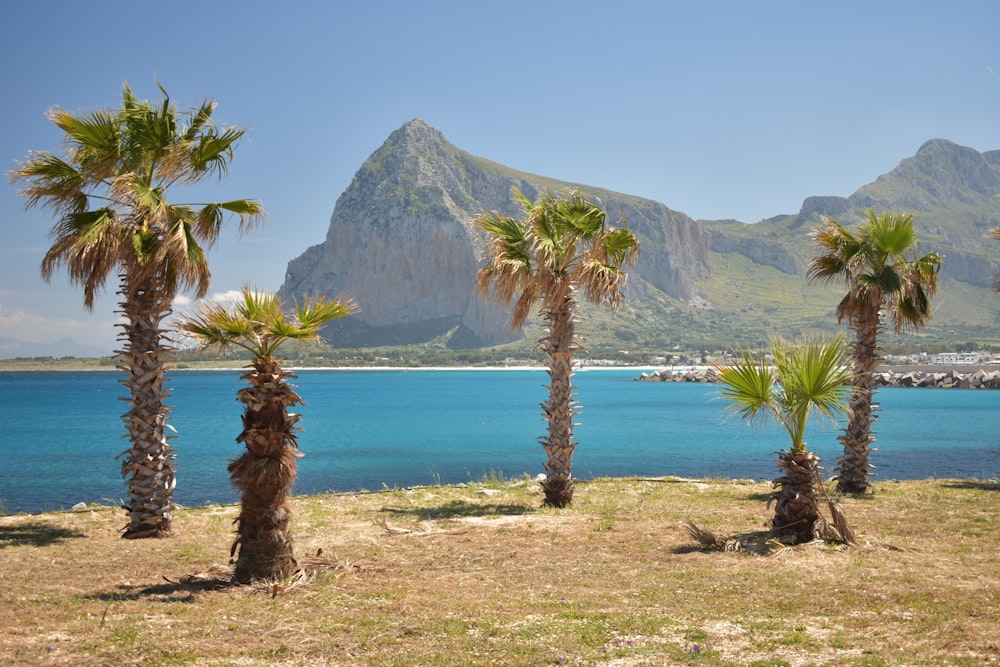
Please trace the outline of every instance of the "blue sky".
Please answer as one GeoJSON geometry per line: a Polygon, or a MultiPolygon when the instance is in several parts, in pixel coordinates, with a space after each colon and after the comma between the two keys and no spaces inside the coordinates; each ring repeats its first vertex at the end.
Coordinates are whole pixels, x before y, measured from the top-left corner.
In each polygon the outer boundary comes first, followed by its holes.
{"type": "MultiPolygon", "coordinates": [[[[650,198],[699,219],[735,218],[747,222],[797,210],[805,196],[848,195],[916,152],[926,139],[942,138],[983,151],[1000,149],[1000,4],[992,0],[937,2],[795,2],[586,0],[274,2],[174,1],[55,1],[4,3],[0,13],[0,87],[4,92],[0,153],[9,171],[31,150],[58,150],[60,134],[43,115],[50,106],[81,110],[115,106],[125,80],[144,98],[157,98],[156,78],[177,102],[195,104],[208,94],[219,102],[216,118],[248,129],[226,179],[215,188],[214,199],[253,197],[262,200],[271,221],[251,237],[227,234],[212,254],[213,294],[238,289],[246,280],[265,290],[280,287],[288,261],[324,238],[334,204],[364,160],[407,120],[420,116],[460,148],[517,169],[650,198]]],[[[38,275],[53,219],[45,209],[26,211],[14,185],[0,187],[0,337],[48,343],[66,337],[110,351],[114,346],[114,281],[91,315],[83,309],[81,292],[60,275],[47,286],[38,275]]]]}

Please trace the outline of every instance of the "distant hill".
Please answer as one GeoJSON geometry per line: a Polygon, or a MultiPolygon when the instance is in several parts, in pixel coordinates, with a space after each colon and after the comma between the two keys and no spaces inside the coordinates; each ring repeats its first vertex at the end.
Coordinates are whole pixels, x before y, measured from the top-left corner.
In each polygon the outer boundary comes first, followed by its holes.
{"type": "Polygon", "coordinates": [[[26,341],[0,336],[0,359],[47,357],[60,358],[64,357],[93,358],[111,356],[111,351],[95,346],[85,345],[68,338],[64,338],[51,343],[41,343],[26,341]]]}
{"type": "Polygon", "coordinates": [[[778,215],[753,225],[737,221],[697,221],[656,201],[521,172],[467,153],[450,144],[439,131],[417,118],[398,128],[360,168],[335,205],[326,239],[290,261],[281,293],[288,299],[319,293],[346,293],[360,303],[361,311],[332,325],[327,335],[337,347],[415,344],[468,348],[510,343],[524,335],[509,330],[507,315],[496,304],[481,302],[472,286],[486,242],[470,220],[488,209],[515,216],[522,214],[510,194],[515,186],[532,199],[544,190],[561,191],[578,188],[601,202],[612,222],[624,217],[641,242],[640,262],[630,273],[626,303],[616,314],[587,307],[584,330],[589,350],[712,348],[759,344],[772,332],[792,336],[837,330],[833,310],[842,293],[838,288],[809,285],[803,273],[813,253],[808,236],[824,214],[850,225],[863,219],[865,208],[912,213],[925,250],[933,249],[947,256],[933,323],[921,336],[923,341],[1000,342],[1000,296],[989,291],[993,275],[1000,270],[1000,243],[987,239],[989,229],[1000,225],[1000,151],[983,153],[939,139],[929,141],[892,171],[847,197],[809,196],[796,214],[778,215]]]}

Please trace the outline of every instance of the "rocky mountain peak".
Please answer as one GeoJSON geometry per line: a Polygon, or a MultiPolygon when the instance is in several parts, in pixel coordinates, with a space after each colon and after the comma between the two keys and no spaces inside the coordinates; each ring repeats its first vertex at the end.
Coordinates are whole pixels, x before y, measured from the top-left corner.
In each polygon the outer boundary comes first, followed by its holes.
{"type": "Polygon", "coordinates": [[[924,143],[914,155],[901,161],[895,169],[858,190],[851,198],[853,205],[861,207],[876,207],[913,212],[930,211],[937,207],[946,207],[958,202],[973,205],[982,204],[1000,192],[1000,166],[976,150],[941,139],[933,139],[924,143]]]}
{"type": "Polygon", "coordinates": [[[653,288],[685,302],[698,299],[693,280],[708,273],[709,236],[693,220],[658,203],[594,188],[588,188],[522,173],[467,153],[450,144],[440,132],[417,117],[398,129],[366,160],[337,201],[325,241],[310,248],[289,263],[281,293],[287,300],[317,293],[345,293],[360,304],[359,313],[334,323],[329,334],[335,343],[349,346],[421,343],[436,340],[455,348],[497,344],[517,339],[522,333],[510,331],[508,313],[494,302],[482,301],[473,286],[487,244],[484,235],[471,221],[489,209],[513,216],[523,213],[511,194],[515,186],[532,199],[544,190],[565,191],[578,188],[601,200],[613,225],[623,216],[644,245],[629,291],[637,295],[653,288]]]}

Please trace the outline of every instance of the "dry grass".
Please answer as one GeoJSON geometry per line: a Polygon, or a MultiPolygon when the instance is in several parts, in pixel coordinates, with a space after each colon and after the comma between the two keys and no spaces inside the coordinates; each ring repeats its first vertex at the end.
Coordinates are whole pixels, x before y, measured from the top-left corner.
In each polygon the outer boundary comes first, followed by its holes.
{"type": "Polygon", "coordinates": [[[1000,485],[994,482],[940,480],[877,484],[875,496],[840,499],[860,543],[850,548],[813,544],[783,550],[766,557],[699,548],[687,531],[688,520],[718,535],[755,531],[766,525],[768,485],[717,480],[601,480],[578,485],[574,507],[564,510],[539,509],[540,492],[530,481],[493,479],[470,485],[296,498],[297,553],[307,572],[291,581],[248,587],[230,586],[225,565],[236,508],[217,506],[180,511],[177,538],[128,542],[117,537],[125,515],[110,508],[0,518],[0,663],[72,665],[728,665],[980,665],[1000,662],[1000,485]]]}

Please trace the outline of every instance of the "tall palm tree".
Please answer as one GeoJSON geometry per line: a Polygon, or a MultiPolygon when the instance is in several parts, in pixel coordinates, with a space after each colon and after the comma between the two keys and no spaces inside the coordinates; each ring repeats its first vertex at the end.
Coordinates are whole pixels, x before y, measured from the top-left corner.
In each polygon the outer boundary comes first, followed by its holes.
{"type": "Polygon", "coordinates": [[[840,440],[844,449],[837,468],[838,489],[843,492],[859,493],[869,490],[869,453],[875,440],[871,427],[873,416],[874,373],[882,360],[877,339],[886,319],[890,319],[897,334],[904,329],[918,330],[931,319],[931,299],[937,291],[937,276],[944,259],[935,251],[917,258],[916,251],[917,238],[910,215],[891,213],[876,216],[869,208],[866,221],[852,232],[828,217],[813,233],[813,241],[823,252],[811,261],[807,274],[815,282],[842,282],[849,290],[837,307],[838,322],[846,321],[855,334],[851,355],[854,371],[849,420],[840,440]]]}
{"type": "Polygon", "coordinates": [[[487,257],[476,278],[476,287],[484,298],[491,295],[507,306],[514,302],[510,326],[515,330],[523,326],[536,302],[541,302],[541,315],[547,326],[547,336],[539,342],[547,361],[549,399],[540,404],[548,425],[548,435],[539,439],[547,454],[543,487],[546,505],[563,507],[571,503],[573,494],[571,467],[574,448],[573,421],[577,408],[572,380],[574,353],[582,348],[575,333],[578,289],[593,303],[617,307],[622,300],[627,274],[624,270],[636,260],[639,248],[638,239],[626,228],[618,229],[607,227],[605,211],[576,191],[560,198],[546,192],[534,204],[515,188],[514,194],[526,213],[523,219],[510,218],[493,211],[478,217],[474,223],[490,236],[487,257]]]}
{"type": "Polygon", "coordinates": [[[348,315],[356,309],[354,303],[346,299],[316,299],[297,306],[294,318],[287,318],[276,295],[258,293],[244,285],[242,297],[231,310],[222,304],[210,303],[201,307],[196,313],[182,317],[178,328],[197,340],[203,348],[214,347],[225,349],[235,346],[250,351],[255,357],[241,378],[250,385],[238,391],[237,400],[245,405],[242,431],[236,440],[245,444],[246,451],[228,466],[233,485],[241,492],[241,508],[237,524],[237,536],[230,555],[236,554],[235,579],[243,584],[258,579],[280,579],[292,574],[296,565],[290,528],[291,506],[289,500],[297,473],[296,460],[299,456],[296,432],[300,415],[288,412],[289,407],[305,403],[287,380],[297,375],[284,369],[275,355],[282,344],[289,340],[318,340],[320,328],[327,322],[348,315]]]}
{"type": "Polygon", "coordinates": [[[167,189],[225,175],[243,129],[221,128],[211,119],[217,104],[209,99],[196,108],[178,109],[161,86],[163,100],[157,104],[137,99],[126,82],[120,109],[76,114],[55,107],[48,118],[65,133],[63,157],[47,152],[34,152],[10,174],[13,181],[23,181],[27,207],[48,206],[59,218],[50,233],[54,241],[41,262],[42,275],[48,282],[58,267],[65,267],[72,283],[83,286],[85,307],[90,310],[112,272],[118,274],[122,325],[119,368],[125,373],[129,409],[122,417],[131,445],[123,454],[122,474],[127,482],[129,522],[122,535],[127,538],[162,537],[170,534],[175,481],[173,449],[165,432],[169,421],[165,367],[173,350],[162,326],[178,290],[194,288],[199,298],[208,291],[211,276],[205,251],[218,240],[226,214],[237,215],[243,232],[264,218],[261,204],[248,199],[202,204],[169,204],[167,189]]]}
{"type": "Polygon", "coordinates": [[[731,402],[730,410],[749,422],[772,419],[785,428],[791,439],[790,449],[780,451],[777,463],[782,475],[774,480],[776,505],[772,526],[777,534],[790,536],[795,544],[814,539],[819,514],[818,457],[806,449],[805,432],[809,417],[814,414],[834,420],[846,407],[851,373],[844,361],[846,347],[843,338],[838,337],[831,342],[807,341],[793,345],[779,338],[771,340],[774,369],[762,357],[756,361],[749,352],[743,352],[736,364],[718,367],[721,397],[731,402]]]}

